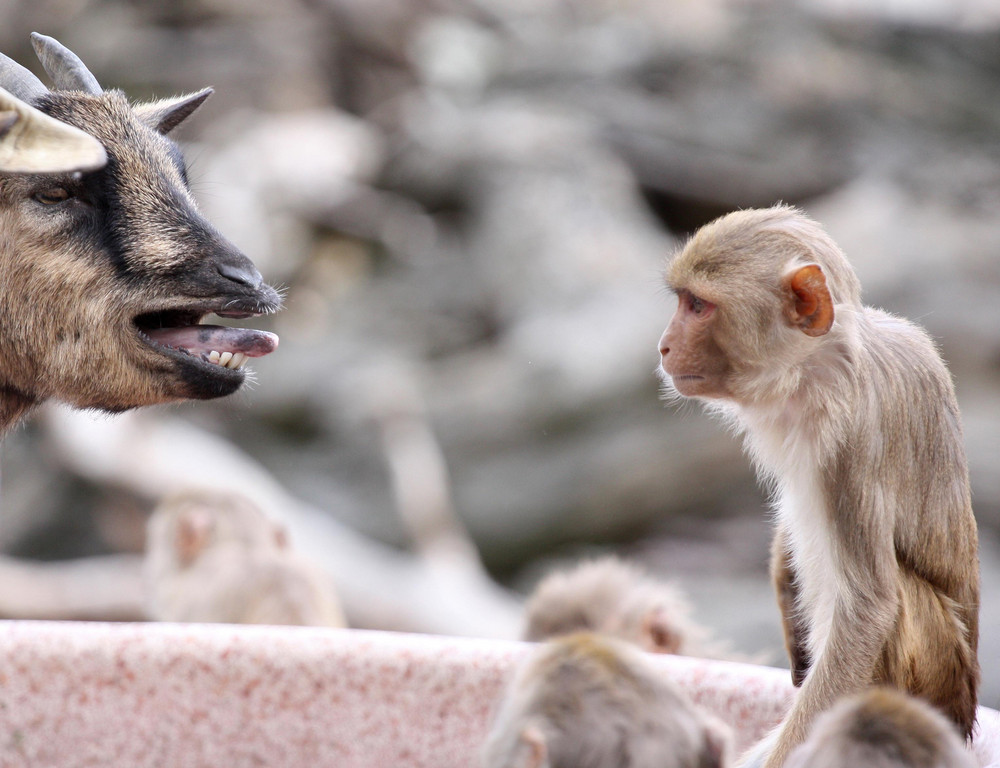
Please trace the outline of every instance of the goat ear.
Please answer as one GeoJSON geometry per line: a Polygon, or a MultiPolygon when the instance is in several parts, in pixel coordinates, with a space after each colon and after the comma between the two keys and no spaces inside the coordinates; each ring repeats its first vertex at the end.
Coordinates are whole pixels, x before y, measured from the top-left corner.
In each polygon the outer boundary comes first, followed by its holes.
{"type": "Polygon", "coordinates": [[[88,171],[102,167],[106,162],[105,150],[95,138],[76,128],[55,119],[39,111],[0,88],[0,171],[30,173],[88,171]]]}
{"type": "Polygon", "coordinates": [[[10,131],[19,120],[19,116],[17,112],[13,110],[8,111],[0,111],[0,141],[10,131]]]}
{"type": "Polygon", "coordinates": [[[166,134],[171,131],[198,109],[205,100],[215,91],[211,88],[206,88],[196,93],[136,106],[135,110],[142,121],[161,134],[166,134]]]}

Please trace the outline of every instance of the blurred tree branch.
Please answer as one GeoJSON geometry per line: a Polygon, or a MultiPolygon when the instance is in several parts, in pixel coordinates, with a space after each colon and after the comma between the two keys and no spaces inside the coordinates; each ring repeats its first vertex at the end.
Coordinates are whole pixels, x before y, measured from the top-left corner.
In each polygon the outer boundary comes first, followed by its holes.
{"type": "Polygon", "coordinates": [[[350,625],[358,627],[486,637],[514,637],[520,618],[520,601],[490,579],[481,568],[470,568],[467,559],[449,560],[422,558],[387,547],[343,526],[327,513],[294,497],[261,466],[232,443],[182,420],[148,412],[130,412],[110,419],[60,407],[47,407],[42,418],[51,444],[67,467],[95,483],[125,488],[153,502],[184,489],[239,492],[253,498],[268,514],[288,527],[294,546],[330,575],[342,600],[350,625]]]}
{"type": "Polygon", "coordinates": [[[32,561],[0,556],[0,617],[8,619],[91,620],[106,621],[144,621],[142,577],[142,556],[117,554],[55,562],[32,561]]]}

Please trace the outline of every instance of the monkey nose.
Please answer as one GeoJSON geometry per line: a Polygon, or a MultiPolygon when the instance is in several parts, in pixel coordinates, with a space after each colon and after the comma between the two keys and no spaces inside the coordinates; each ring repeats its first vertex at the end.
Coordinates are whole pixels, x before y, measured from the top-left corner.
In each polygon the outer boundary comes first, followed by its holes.
{"type": "Polygon", "coordinates": [[[664,332],[659,341],[659,345],[658,346],[661,357],[665,357],[669,353],[670,349],[668,338],[668,333],[664,332]]]}

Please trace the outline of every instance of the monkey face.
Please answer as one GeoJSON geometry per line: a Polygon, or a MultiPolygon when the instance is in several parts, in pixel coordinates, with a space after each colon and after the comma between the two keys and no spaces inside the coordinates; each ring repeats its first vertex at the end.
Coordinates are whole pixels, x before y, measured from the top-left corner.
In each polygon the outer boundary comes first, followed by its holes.
{"type": "Polygon", "coordinates": [[[728,396],[727,379],[731,369],[727,358],[715,339],[714,331],[716,323],[717,308],[715,304],[687,290],[679,290],[678,295],[678,308],[660,340],[661,369],[675,390],[685,397],[698,397],[719,398],[728,396]]]}

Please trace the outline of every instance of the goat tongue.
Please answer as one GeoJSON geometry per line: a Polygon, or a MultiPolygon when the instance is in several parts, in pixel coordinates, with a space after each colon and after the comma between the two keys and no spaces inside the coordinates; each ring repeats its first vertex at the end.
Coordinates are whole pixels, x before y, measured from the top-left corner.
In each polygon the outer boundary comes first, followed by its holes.
{"type": "Polygon", "coordinates": [[[147,330],[146,335],[158,344],[174,348],[184,348],[194,354],[207,354],[211,351],[241,353],[249,357],[260,357],[271,353],[278,345],[278,336],[272,333],[258,330],[199,324],[190,326],[161,328],[147,330]]]}

